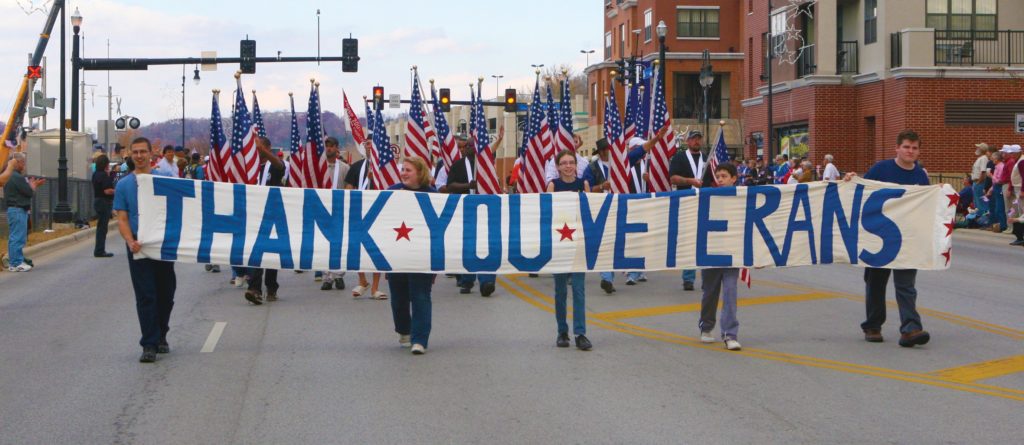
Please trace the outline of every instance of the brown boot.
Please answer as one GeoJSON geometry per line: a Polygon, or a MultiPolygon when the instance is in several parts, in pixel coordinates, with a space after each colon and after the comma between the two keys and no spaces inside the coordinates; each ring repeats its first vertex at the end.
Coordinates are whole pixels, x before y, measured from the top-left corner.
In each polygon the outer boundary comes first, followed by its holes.
{"type": "Polygon", "coordinates": [[[881,333],[880,329],[864,329],[864,333],[865,341],[870,342],[876,343],[880,343],[884,341],[883,337],[881,333]]]}
{"type": "Polygon", "coordinates": [[[930,339],[930,335],[927,331],[921,330],[916,330],[911,332],[902,334],[899,341],[899,345],[903,347],[912,347],[916,345],[924,345],[928,343],[930,339]]]}

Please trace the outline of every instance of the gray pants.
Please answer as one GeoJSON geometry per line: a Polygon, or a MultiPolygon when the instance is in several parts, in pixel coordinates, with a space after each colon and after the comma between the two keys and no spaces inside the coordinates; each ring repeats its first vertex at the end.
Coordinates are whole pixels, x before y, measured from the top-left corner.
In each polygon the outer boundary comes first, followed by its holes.
{"type": "Polygon", "coordinates": [[[717,268],[715,269],[702,269],[701,274],[703,293],[699,326],[701,332],[709,332],[714,329],[716,322],[716,313],[720,293],[722,298],[721,325],[721,332],[723,340],[728,338],[737,339],[739,323],[736,315],[737,305],[737,283],[739,275],[739,268],[717,268]]]}

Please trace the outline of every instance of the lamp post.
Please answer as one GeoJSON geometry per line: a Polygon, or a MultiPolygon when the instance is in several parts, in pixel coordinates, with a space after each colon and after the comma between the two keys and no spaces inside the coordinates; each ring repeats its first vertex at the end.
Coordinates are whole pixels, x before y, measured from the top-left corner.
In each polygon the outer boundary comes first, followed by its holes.
{"type": "Polygon", "coordinates": [[[596,51],[592,49],[590,50],[580,50],[580,54],[581,53],[585,54],[586,58],[586,66],[583,68],[589,67],[589,55],[594,53],[596,51]]]}
{"type": "Polygon", "coordinates": [[[710,119],[709,110],[708,94],[714,80],[714,77],[710,60],[710,53],[708,49],[704,49],[702,59],[702,65],[699,77],[699,82],[703,89],[703,118],[705,125],[705,136],[704,138],[706,147],[710,147],[709,124],[710,119]]]}
{"type": "Polygon", "coordinates": [[[663,83],[664,81],[666,52],[665,40],[667,32],[667,27],[662,19],[657,25],[656,30],[659,42],[659,77],[660,75],[663,83]]]}
{"type": "Polygon", "coordinates": [[[503,75],[491,75],[491,77],[495,79],[496,83],[496,98],[500,97],[500,79],[504,77],[503,75]]]}
{"type": "MultiPolygon", "coordinates": [[[[58,167],[58,201],[54,208],[52,222],[67,223],[72,220],[72,214],[68,199],[66,139],[67,135],[66,116],[66,72],[65,68],[66,54],[66,35],[65,6],[61,4],[61,32],[60,83],[61,87],[60,96],[59,148],[58,167]]],[[[77,102],[77,96],[73,94],[73,102],[77,102]]],[[[79,15],[78,22],[80,26],[81,20],[79,15]]],[[[73,81],[72,88],[76,87],[73,81]]],[[[75,70],[77,78],[77,70],[75,70]]]]}
{"type": "Polygon", "coordinates": [[[79,131],[79,106],[77,101],[79,94],[79,80],[80,34],[81,26],[83,19],[77,7],[70,18],[73,29],[72,56],[72,93],[71,95],[73,103],[71,105],[71,129],[75,131],[79,131]]]}

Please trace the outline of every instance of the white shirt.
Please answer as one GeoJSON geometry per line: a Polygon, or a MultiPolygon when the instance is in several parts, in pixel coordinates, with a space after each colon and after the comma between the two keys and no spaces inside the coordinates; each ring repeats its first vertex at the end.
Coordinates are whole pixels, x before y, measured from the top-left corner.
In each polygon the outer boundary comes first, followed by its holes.
{"type": "Polygon", "coordinates": [[[163,171],[166,175],[174,177],[179,177],[179,170],[175,162],[168,162],[163,156],[156,165],[156,169],[163,171]]]}
{"type": "Polygon", "coordinates": [[[977,158],[972,167],[971,175],[972,181],[978,181],[981,177],[981,173],[986,170],[987,164],[989,160],[987,156],[982,155],[977,158]]]}
{"type": "Polygon", "coordinates": [[[798,184],[799,182],[798,178],[803,172],[802,168],[798,168],[791,173],[788,179],[787,185],[788,184],[798,184]]]}
{"type": "Polygon", "coordinates": [[[438,189],[447,185],[448,173],[446,169],[443,166],[438,172],[435,179],[434,183],[434,187],[438,189]]]}
{"type": "MultiPolygon", "coordinates": [[[[553,157],[547,161],[545,168],[545,181],[549,182],[559,177],[560,175],[554,161],[554,157],[553,157]]],[[[581,178],[589,166],[588,160],[584,157],[576,153],[577,169],[577,178],[581,178]]]]}
{"type": "Polygon", "coordinates": [[[830,162],[826,164],[822,178],[824,180],[839,180],[839,170],[835,167],[833,163],[830,162]]]}

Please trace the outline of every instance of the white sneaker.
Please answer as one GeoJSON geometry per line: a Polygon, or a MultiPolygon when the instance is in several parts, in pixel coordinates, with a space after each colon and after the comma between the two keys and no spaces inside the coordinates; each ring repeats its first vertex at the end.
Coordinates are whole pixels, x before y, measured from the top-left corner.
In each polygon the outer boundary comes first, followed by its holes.
{"type": "Polygon", "coordinates": [[[18,266],[14,267],[8,267],[8,271],[11,272],[27,272],[31,270],[33,266],[31,266],[26,263],[23,263],[18,266]]]}
{"type": "Polygon", "coordinates": [[[716,339],[715,339],[710,331],[704,331],[706,332],[701,332],[700,339],[701,343],[712,343],[716,341],[716,339]]]}
{"type": "Polygon", "coordinates": [[[426,348],[424,347],[420,344],[413,344],[411,348],[411,353],[415,355],[421,355],[425,353],[426,348]]]}
{"type": "Polygon", "coordinates": [[[741,350],[741,345],[737,340],[730,338],[729,338],[725,340],[726,349],[732,351],[736,351],[741,350]]]}
{"type": "Polygon", "coordinates": [[[400,345],[401,347],[406,348],[411,347],[411,336],[409,335],[401,335],[400,333],[400,340],[399,338],[400,345]]]}

